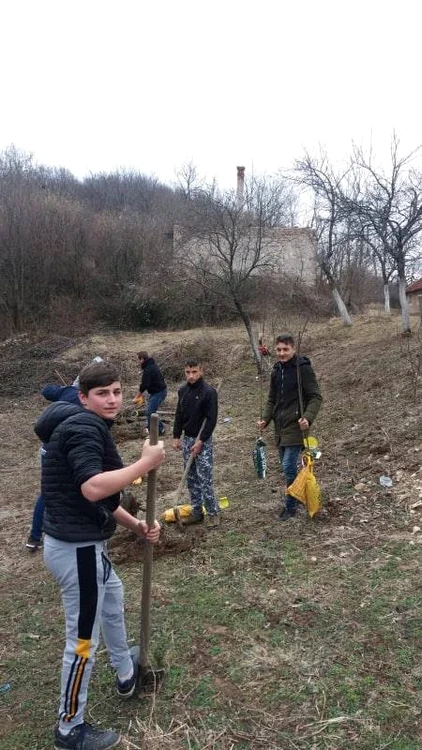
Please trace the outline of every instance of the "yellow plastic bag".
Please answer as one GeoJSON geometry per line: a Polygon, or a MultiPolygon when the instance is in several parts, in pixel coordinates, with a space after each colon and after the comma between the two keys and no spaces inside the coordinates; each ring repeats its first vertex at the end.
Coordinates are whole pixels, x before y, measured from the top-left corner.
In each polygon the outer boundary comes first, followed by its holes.
{"type": "MultiPolygon", "coordinates": [[[[174,523],[175,521],[174,507],[164,511],[161,515],[159,519],[167,523],[174,523]]],[[[192,511],[192,507],[189,503],[176,506],[179,512],[180,518],[185,518],[190,516],[192,511]]],[[[220,497],[218,504],[220,509],[224,509],[229,507],[229,501],[227,497],[220,497]]],[[[206,514],[206,510],[203,506],[203,513],[206,514]]]]}
{"type": "Polygon", "coordinates": [[[307,510],[308,514],[312,517],[321,509],[321,491],[313,471],[313,461],[311,457],[305,454],[304,460],[305,464],[298,474],[295,480],[287,489],[287,493],[291,495],[304,504],[307,510]]]}

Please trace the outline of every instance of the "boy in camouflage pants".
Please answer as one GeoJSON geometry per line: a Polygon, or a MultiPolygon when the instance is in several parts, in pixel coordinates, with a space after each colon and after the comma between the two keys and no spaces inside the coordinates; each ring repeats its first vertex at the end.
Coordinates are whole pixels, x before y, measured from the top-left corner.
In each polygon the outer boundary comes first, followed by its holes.
{"type": "Polygon", "coordinates": [[[213,447],[212,434],[216,425],[218,409],[218,397],[216,389],[204,381],[202,362],[196,358],[190,358],[185,363],[185,370],[186,384],[179,389],[173,434],[173,447],[177,450],[182,449],[185,467],[192,453],[194,459],[188,474],[187,481],[192,507],[192,513],[188,518],[184,519],[184,523],[199,523],[204,520],[203,505],[209,517],[208,526],[217,526],[219,521],[218,508],[213,486],[213,447]]]}

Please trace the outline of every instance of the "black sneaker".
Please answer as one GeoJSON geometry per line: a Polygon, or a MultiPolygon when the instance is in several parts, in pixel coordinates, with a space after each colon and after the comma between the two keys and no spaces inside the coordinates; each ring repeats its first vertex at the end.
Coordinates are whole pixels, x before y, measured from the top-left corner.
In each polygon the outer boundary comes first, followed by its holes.
{"type": "Polygon", "coordinates": [[[201,523],[204,521],[204,515],[203,513],[200,515],[196,515],[192,514],[186,517],[181,519],[183,525],[189,525],[201,523]]]}
{"type": "Polygon", "coordinates": [[[119,696],[123,698],[130,698],[134,694],[138,678],[139,671],[140,651],[139,646],[133,646],[130,650],[133,666],[133,674],[131,678],[125,681],[120,681],[117,677],[116,682],[116,689],[119,696]]]}
{"type": "Polygon", "coordinates": [[[39,549],[43,547],[43,543],[42,539],[37,539],[31,535],[29,535],[28,539],[25,546],[32,552],[36,552],[39,549]]]}
{"type": "Polygon", "coordinates": [[[205,524],[207,529],[215,529],[219,527],[220,525],[220,517],[217,513],[216,515],[207,515],[205,522],[205,524]]]}
{"type": "Polygon", "coordinates": [[[287,521],[295,517],[296,515],[296,510],[292,511],[288,510],[287,508],[283,508],[279,515],[279,520],[283,522],[287,521]]]}
{"type": "Polygon", "coordinates": [[[120,735],[112,730],[103,730],[95,727],[87,723],[83,723],[76,726],[66,735],[62,735],[57,727],[55,731],[55,739],[54,750],[107,750],[114,747],[120,743],[120,735]]]}

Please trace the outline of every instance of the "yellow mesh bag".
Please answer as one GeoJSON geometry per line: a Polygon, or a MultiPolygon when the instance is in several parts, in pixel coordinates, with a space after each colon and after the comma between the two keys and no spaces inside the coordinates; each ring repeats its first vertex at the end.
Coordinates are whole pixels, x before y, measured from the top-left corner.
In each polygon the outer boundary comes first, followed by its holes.
{"type": "MultiPolygon", "coordinates": [[[[175,514],[175,510],[173,506],[172,508],[165,510],[160,516],[160,520],[161,520],[167,523],[173,523],[176,521],[175,514]]],[[[177,505],[178,512],[181,519],[186,518],[190,516],[192,512],[192,505],[188,504],[177,505]]],[[[228,498],[224,496],[219,499],[218,504],[221,511],[229,507],[229,502],[228,498]]],[[[204,505],[202,509],[205,515],[207,512],[204,505]]]]}
{"type": "Polygon", "coordinates": [[[311,518],[321,509],[321,490],[317,482],[312,465],[307,467],[308,471],[306,479],[306,508],[311,518]]]}
{"type": "Polygon", "coordinates": [[[308,470],[308,466],[304,466],[299,472],[293,483],[287,488],[287,493],[295,498],[306,506],[306,483],[308,470]]]}
{"type": "Polygon", "coordinates": [[[288,487],[287,492],[305,505],[308,514],[312,517],[321,509],[321,491],[313,471],[313,461],[311,457],[305,454],[304,458],[305,464],[298,474],[293,483],[288,487]]]}
{"type": "MultiPolygon", "coordinates": [[[[161,514],[160,519],[168,523],[174,523],[176,519],[175,517],[174,508],[170,508],[161,514]]],[[[177,505],[177,507],[181,518],[186,518],[190,516],[192,511],[192,506],[189,504],[177,505]]]]}

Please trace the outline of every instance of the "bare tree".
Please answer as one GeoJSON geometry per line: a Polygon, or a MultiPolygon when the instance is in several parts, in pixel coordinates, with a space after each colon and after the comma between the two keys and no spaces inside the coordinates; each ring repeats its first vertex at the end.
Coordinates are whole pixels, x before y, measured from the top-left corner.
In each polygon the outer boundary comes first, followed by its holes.
{"type": "Polygon", "coordinates": [[[221,192],[213,185],[199,195],[191,204],[186,223],[178,228],[177,244],[179,257],[189,276],[215,296],[223,296],[231,302],[237,314],[243,322],[247,331],[254,359],[259,371],[261,360],[247,304],[248,289],[254,276],[264,269],[270,270],[276,260],[268,251],[273,239],[271,231],[283,218],[290,209],[283,204],[285,192],[275,181],[253,178],[245,184],[244,198],[241,202],[234,191],[221,192]]]}
{"type": "Polygon", "coordinates": [[[394,134],[392,140],[390,153],[391,161],[388,172],[376,166],[372,152],[365,154],[362,148],[355,147],[353,157],[355,168],[360,170],[363,180],[360,196],[351,200],[349,204],[361,223],[366,240],[373,250],[381,267],[385,287],[394,272],[398,274],[399,296],[402,314],[403,332],[410,332],[410,319],[406,293],[406,278],[408,266],[421,254],[417,242],[422,229],[422,171],[414,168],[412,163],[415,157],[420,151],[420,147],[402,158],[399,153],[399,138],[394,134]]]}
{"type": "Polygon", "coordinates": [[[298,200],[297,191],[293,189],[292,183],[280,174],[276,177],[260,176],[254,175],[245,182],[245,191],[243,205],[244,210],[256,219],[267,229],[282,227],[292,227],[297,224],[298,200]]]}
{"type": "Polygon", "coordinates": [[[371,250],[374,263],[375,272],[380,269],[383,284],[384,304],[385,313],[389,315],[391,311],[390,300],[390,283],[394,275],[395,271],[393,260],[387,252],[383,243],[377,235],[370,231],[370,227],[364,224],[362,227],[362,234],[364,241],[371,250]]]}
{"type": "Polygon", "coordinates": [[[198,170],[192,161],[183,164],[175,171],[176,177],[176,191],[180,192],[184,201],[190,201],[196,198],[204,188],[205,184],[205,179],[199,176],[198,170]]]}
{"type": "Polygon", "coordinates": [[[12,146],[0,155],[0,309],[6,328],[17,331],[23,330],[27,317],[33,316],[48,299],[48,281],[50,277],[51,257],[47,250],[49,230],[46,214],[47,193],[38,185],[36,170],[31,157],[12,146]]]}
{"type": "Polygon", "coordinates": [[[306,151],[302,160],[297,161],[295,167],[298,183],[312,191],[314,206],[312,224],[316,234],[318,245],[318,262],[330,288],[339,313],[345,325],[352,326],[352,320],[341,295],[335,269],[339,252],[344,242],[345,222],[345,216],[343,208],[343,192],[345,188],[345,182],[349,169],[337,175],[330,164],[326,153],[322,151],[319,158],[310,156],[306,151]]]}

